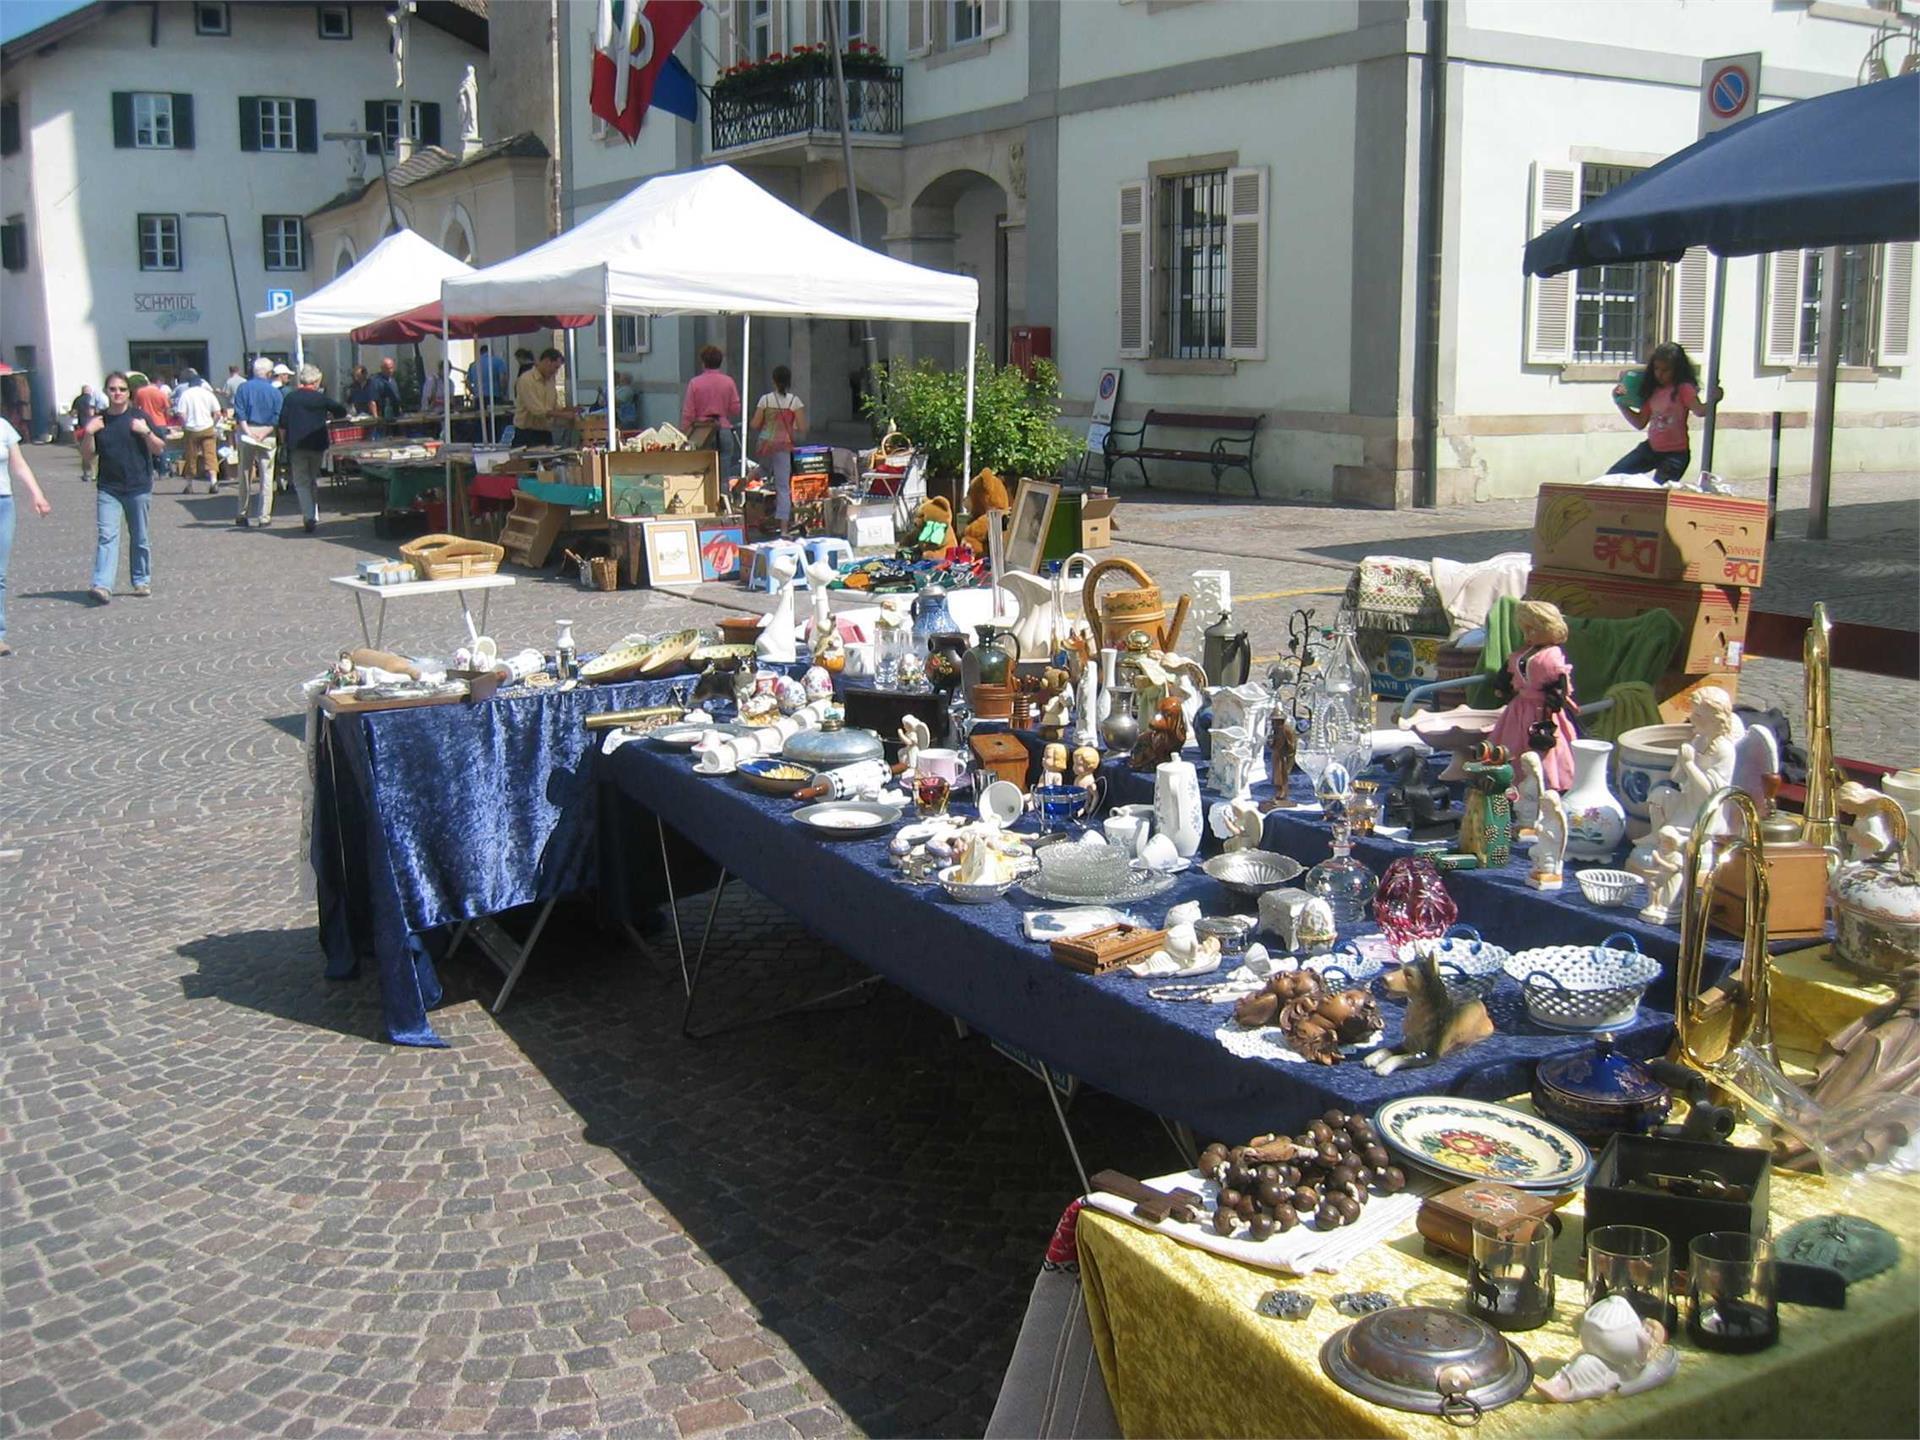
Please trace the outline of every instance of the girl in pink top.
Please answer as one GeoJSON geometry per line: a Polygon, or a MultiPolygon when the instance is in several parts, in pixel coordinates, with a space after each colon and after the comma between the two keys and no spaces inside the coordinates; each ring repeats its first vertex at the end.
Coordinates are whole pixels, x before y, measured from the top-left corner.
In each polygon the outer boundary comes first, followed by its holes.
{"type": "MultiPolygon", "coordinates": [[[[1608,474],[1640,474],[1651,471],[1662,484],[1678,483],[1691,461],[1687,414],[1706,415],[1709,407],[1700,400],[1696,370],[1683,348],[1675,342],[1664,342],[1653,348],[1644,370],[1642,408],[1635,410],[1626,404],[1623,385],[1613,387],[1614,403],[1635,428],[1647,431],[1647,438],[1612,466],[1608,474]]],[[[1724,389],[1715,388],[1714,403],[1724,398],[1724,389]]]]}
{"type": "Polygon", "coordinates": [[[733,444],[736,424],[741,416],[742,401],[734,380],[723,370],[724,354],[718,346],[708,345],[699,352],[703,371],[688,382],[683,402],[681,429],[690,432],[697,424],[714,423],[716,430],[716,445],[720,452],[723,474],[732,474],[737,453],[733,444]]]}

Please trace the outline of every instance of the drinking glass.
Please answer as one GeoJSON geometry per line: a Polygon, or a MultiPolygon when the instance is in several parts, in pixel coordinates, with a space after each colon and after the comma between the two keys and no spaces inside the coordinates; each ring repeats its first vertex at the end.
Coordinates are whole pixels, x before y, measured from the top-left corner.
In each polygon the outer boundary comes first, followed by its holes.
{"type": "Polygon", "coordinates": [[[1642,1319],[1653,1319],[1670,1328],[1669,1307],[1670,1300],[1671,1246],[1665,1234],[1647,1227],[1621,1224],[1596,1227],[1586,1233],[1587,1302],[1589,1306],[1616,1294],[1623,1295],[1642,1319]]]}
{"type": "Polygon", "coordinates": [[[1540,1219],[1482,1218],[1474,1222],[1472,1259],[1469,1267],[1467,1311],[1504,1332],[1535,1329],[1552,1317],[1554,1310],[1554,1279],[1551,1268],[1553,1236],[1550,1226],[1540,1219]]]}
{"type": "Polygon", "coordinates": [[[1745,1232],[1721,1231],[1698,1235],[1690,1243],[1688,1336],[1703,1349],[1725,1353],[1750,1353],[1770,1347],[1779,1339],[1775,1269],[1770,1241],[1745,1232]]]}

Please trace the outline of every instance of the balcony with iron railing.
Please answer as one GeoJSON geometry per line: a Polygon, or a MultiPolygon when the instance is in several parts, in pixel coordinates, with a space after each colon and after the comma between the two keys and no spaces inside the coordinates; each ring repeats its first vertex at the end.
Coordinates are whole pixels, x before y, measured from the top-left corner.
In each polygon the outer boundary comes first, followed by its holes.
{"type": "MultiPolygon", "coordinates": [[[[809,56],[806,63],[761,66],[722,77],[713,88],[710,109],[712,154],[719,155],[745,151],[770,152],[791,148],[837,144],[841,127],[836,88],[829,58],[809,56]]],[[[856,145],[899,145],[903,127],[902,69],[868,62],[849,66],[845,74],[849,130],[856,145]]]]}

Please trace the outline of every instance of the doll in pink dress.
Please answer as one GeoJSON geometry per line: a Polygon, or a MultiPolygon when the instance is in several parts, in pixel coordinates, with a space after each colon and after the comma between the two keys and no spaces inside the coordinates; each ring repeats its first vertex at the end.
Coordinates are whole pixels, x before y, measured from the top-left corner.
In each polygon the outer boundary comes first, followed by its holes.
{"type": "Polygon", "coordinates": [[[1573,721],[1578,712],[1572,685],[1572,671],[1564,650],[1568,632],[1559,608],[1543,601],[1520,601],[1513,612],[1525,644],[1509,657],[1495,681],[1496,693],[1505,699],[1504,707],[1488,738],[1515,755],[1530,749],[1540,756],[1546,786],[1562,793],[1573,786],[1575,775],[1570,742],[1578,736],[1573,721]]]}

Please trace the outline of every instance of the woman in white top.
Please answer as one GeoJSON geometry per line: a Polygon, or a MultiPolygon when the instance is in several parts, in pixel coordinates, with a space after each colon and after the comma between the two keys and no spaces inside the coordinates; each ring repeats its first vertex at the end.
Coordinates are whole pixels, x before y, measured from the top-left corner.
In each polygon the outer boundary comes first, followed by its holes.
{"type": "Polygon", "coordinates": [[[796,441],[806,435],[806,419],[804,403],[790,391],[791,374],[787,365],[775,366],[771,373],[774,389],[760,397],[750,420],[750,427],[761,435],[756,457],[770,469],[774,479],[776,502],[776,521],[783,532],[791,520],[791,476],[792,454],[796,441]]]}

